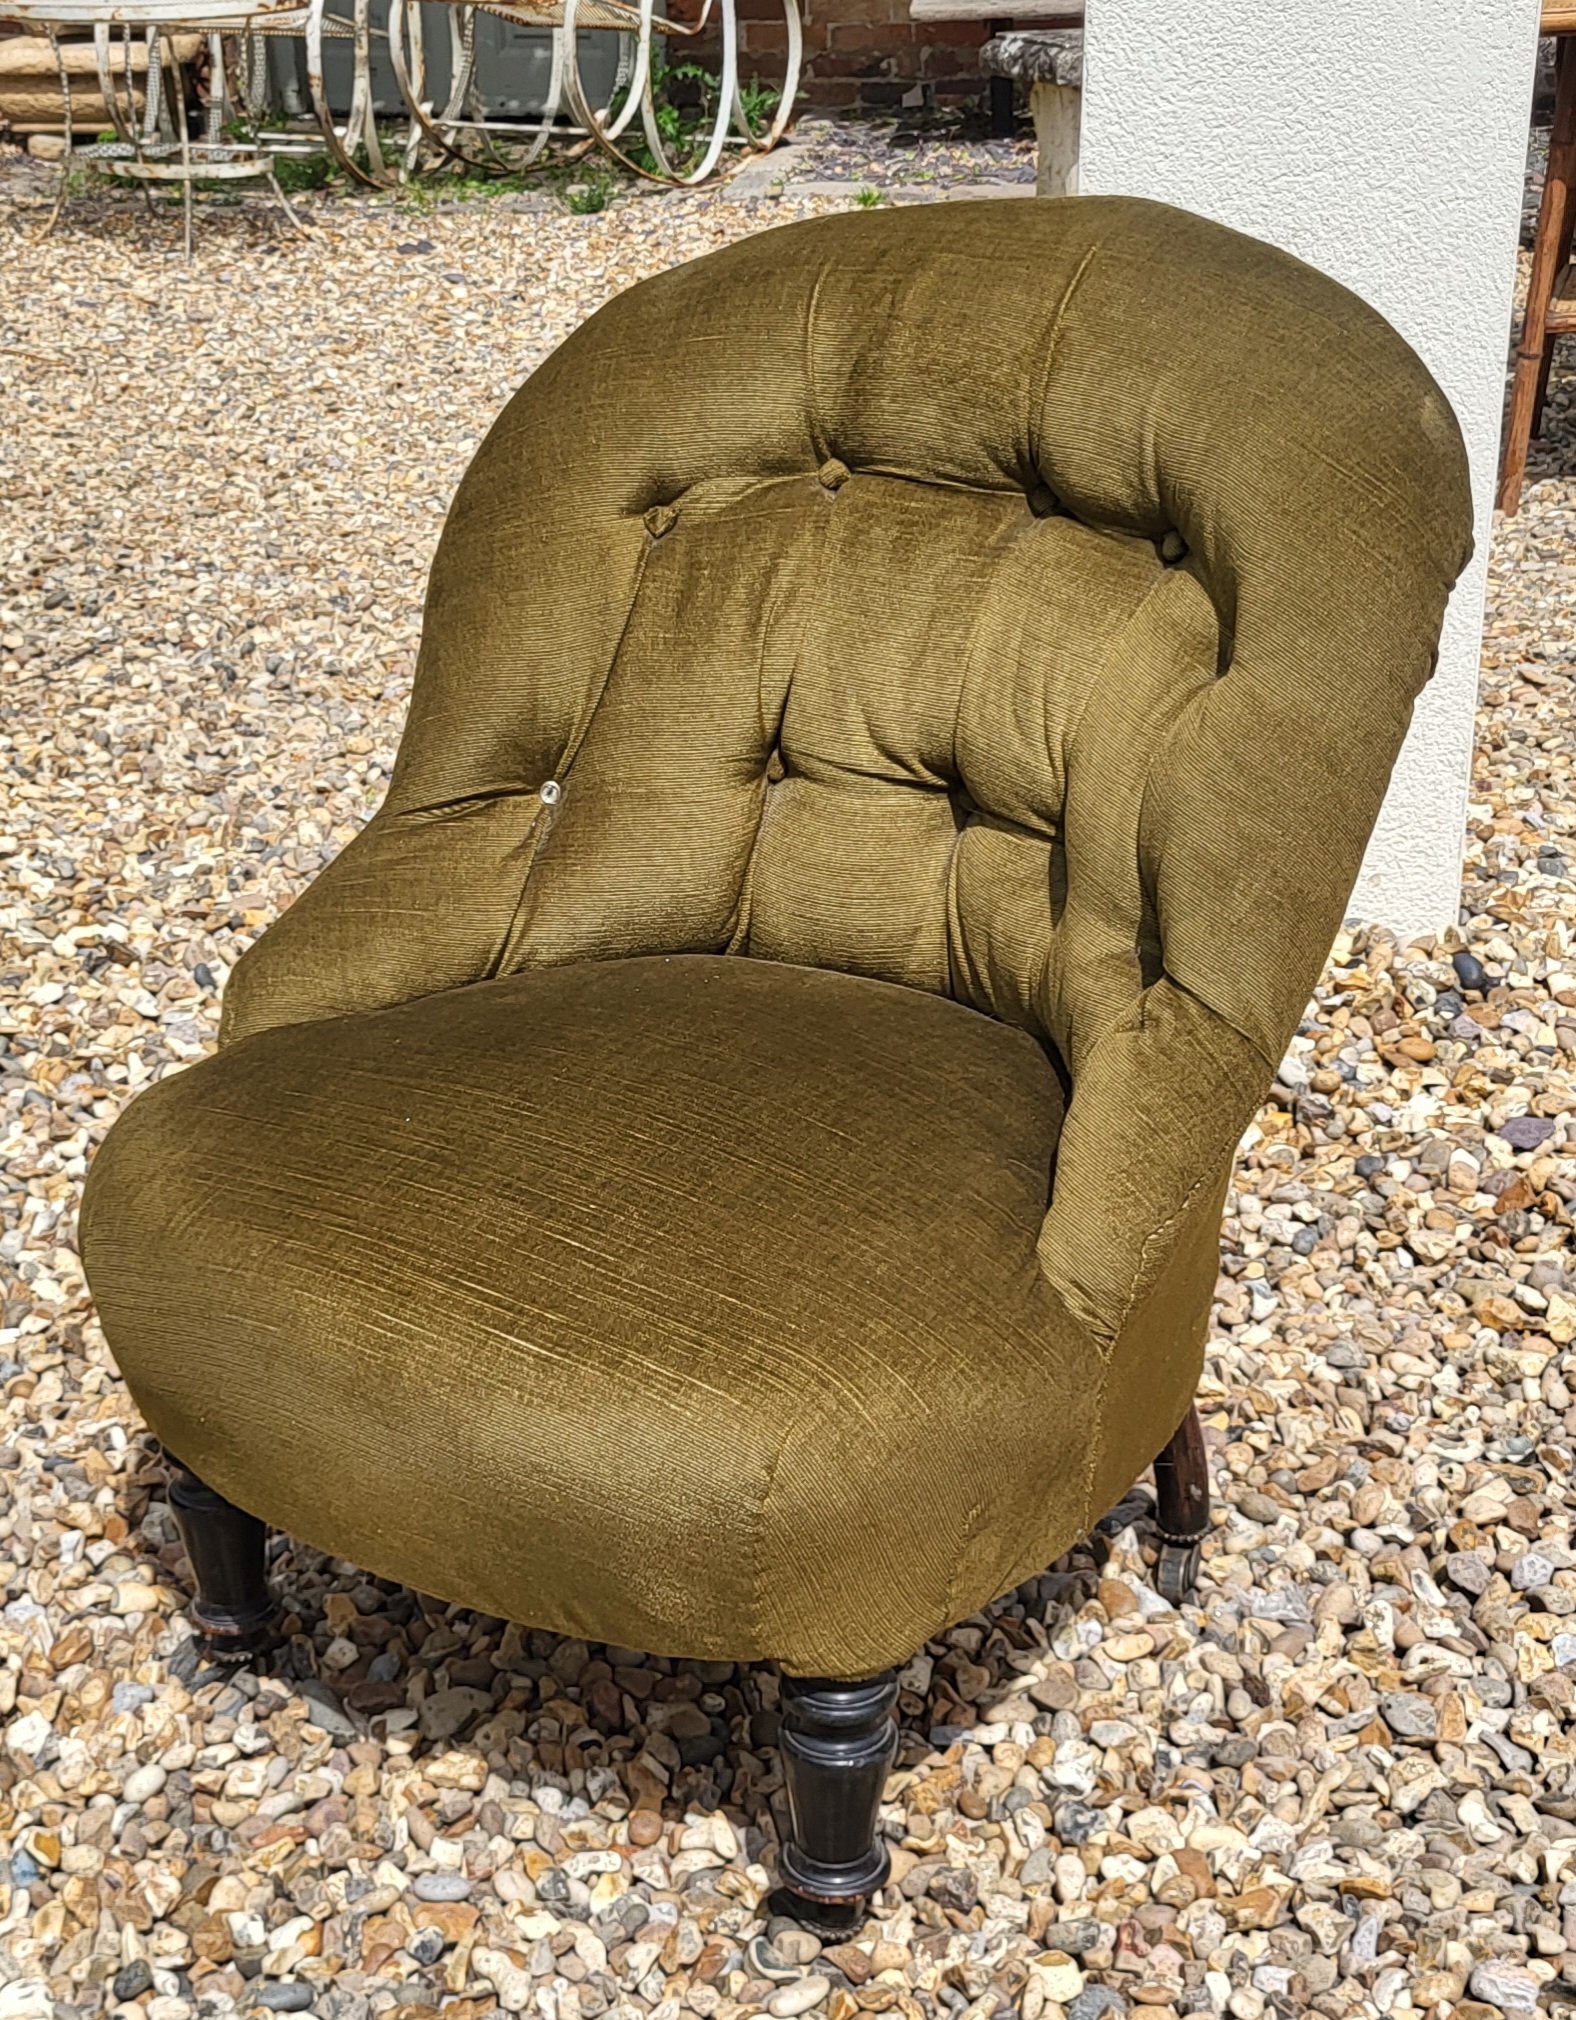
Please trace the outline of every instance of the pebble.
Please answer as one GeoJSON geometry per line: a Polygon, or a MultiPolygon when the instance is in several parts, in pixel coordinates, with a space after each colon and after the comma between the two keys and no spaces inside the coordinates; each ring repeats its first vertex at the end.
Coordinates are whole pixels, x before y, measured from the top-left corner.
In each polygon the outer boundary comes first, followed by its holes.
{"type": "Polygon", "coordinates": [[[1129,2011],[1128,2002],[1115,1988],[1103,1984],[1085,1985],[1067,2005],[1067,2020],[1118,2020],[1129,2011]]]}
{"type": "Polygon", "coordinates": [[[473,1891],[472,1882],[460,1873],[442,1870],[419,1874],[412,1884],[412,1891],[418,1900],[435,1903],[449,1903],[466,1901],[473,1891]]]}
{"type": "Polygon", "coordinates": [[[1468,1980],[1468,1988],[1473,1995],[1509,2014],[1530,2013],[1537,2007],[1539,1981],[1527,1970],[1503,1958],[1489,1958],[1475,1965],[1468,1980]]]}
{"type": "Polygon", "coordinates": [[[766,2011],[777,2020],[791,2020],[791,2016],[807,2013],[824,2002],[831,1990],[831,1983],[826,1977],[812,1974],[773,1992],[766,2001],[766,2011]]]}
{"type": "Polygon", "coordinates": [[[112,1981],[112,1989],[115,2000],[123,2003],[139,1999],[154,1989],[154,1980],[151,1967],[145,1958],[137,1958],[116,1972],[112,1981]]]}
{"type": "Polygon", "coordinates": [[[1078,1958],[1109,1940],[1109,1925],[1091,1916],[1067,1921],[1053,1922],[1043,1931],[1043,1941],[1047,1949],[1060,1951],[1078,1958]]]}
{"type": "Polygon", "coordinates": [[[1491,1566],[1482,1555],[1472,1552],[1452,1552],[1447,1555],[1444,1566],[1445,1573],[1454,1584],[1474,1596],[1480,1596],[1486,1589],[1492,1574],[1491,1566]]]}
{"type": "Polygon", "coordinates": [[[1386,1693],[1379,1698],[1379,1713],[1396,1737],[1411,1739],[1432,1739],[1438,1731],[1438,1715],[1436,1706],[1428,1698],[1404,1693],[1386,1693]]]}
{"type": "Polygon", "coordinates": [[[1035,1961],[1034,1970],[1046,1998],[1064,2004],[1074,1999],[1084,1988],[1084,1972],[1071,1956],[1056,1950],[1050,1950],[1035,1961]]]}
{"type": "Polygon", "coordinates": [[[282,1981],[277,1983],[264,1985],[256,1994],[257,2002],[269,2011],[294,2013],[308,2010],[313,2005],[313,1991],[311,1985],[295,1981],[282,1981]]]}
{"type": "MultiPolygon", "coordinates": [[[[75,198],[49,243],[31,247],[53,174],[0,149],[0,203],[14,232],[0,312],[10,379],[4,479],[17,530],[0,555],[0,905],[12,924],[0,971],[0,1817],[0,2014],[7,2020],[232,2020],[258,2009],[370,2020],[546,2011],[555,2020],[735,2020],[765,2010],[1011,2015],[1037,1981],[1043,2020],[1305,2011],[1354,2020],[1407,2011],[1477,2020],[1560,2004],[1576,1909],[1568,1820],[1576,1645],[1572,1518],[1576,1056],[1576,781],[1564,640],[1576,634],[1576,459],[1569,361],[1557,361],[1524,511],[1494,533],[1479,742],[1460,927],[1412,945],[1354,924],[1341,932],[1276,1087],[1238,1150],[1200,1399],[1216,1494],[1197,1593],[1172,1610],[1153,1593],[1142,1513],[932,1642],[903,1671],[904,1738],[881,1815],[896,1873],[863,1929],[829,1949],[775,1919],[777,1678],[767,1666],[688,1664],[515,1627],[396,1587],[287,1540],[275,1568],[296,1624],[267,1673],[205,1665],[177,1610],[182,1561],[160,1463],[127,1400],[86,1300],[72,1229],[85,1162],[129,1093],[204,1053],[229,969],[382,796],[407,701],[426,566],[459,471],[508,392],[571,326],[635,278],[831,199],[621,195],[599,215],[435,201],[414,225],[399,199],[311,197],[312,245],[278,239],[262,208],[203,202],[194,265],[179,263],[177,224],[113,193],[75,198]]],[[[1022,149],[836,122],[806,131],[800,173],[963,180],[1019,172],[1022,149]]]]}

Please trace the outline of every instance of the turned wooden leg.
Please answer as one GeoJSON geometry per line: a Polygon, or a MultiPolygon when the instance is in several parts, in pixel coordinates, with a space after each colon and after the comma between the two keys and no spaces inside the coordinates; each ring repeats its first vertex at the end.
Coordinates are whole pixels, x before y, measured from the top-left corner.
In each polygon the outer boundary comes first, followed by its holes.
{"type": "Polygon", "coordinates": [[[260,1650],[274,1638],[276,1611],[265,1575],[266,1524],[229,1503],[167,1451],[171,1475],[169,1501],[198,1589],[189,1611],[193,1622],[219,1658],[241,1658],[260,1650]]]}
{"type": "Polygon", "coordinates": [[[826,1933],[846,1934],[861,1926],[867,1897],[883,1884],[890,1870],[889,1852],[876,1835],[879,1804],[898,1741],[893,1714],[898,1689],[896,1670],[852,1683],[784,1676],[781,1681],[781,1756],[792,1829],[781,1849],[779,1868],[784,1883],[775,1900],[778,1910],[826,1933]]]}
{"type": "Polygon", "coordinates": [[[1196,1407],[1192,1407],[1154,1463],[1157,1500],[1156,1519],[1161,1546],[1154,1582],[1161,1596],[1174,1604],[1187,1595],[1196,1581],[1201,1557],[1200,1546],[1210,1524],[1209,1474],[1203,1429],[1196,1407]]]}
{"type": "Polygon", "coordinates": [[[1513,515],[1518,508],[1530,438],[1537,423],[1548,376],[1547,361],[1552,339],[1546,323],[1560,267],[1562,249],[1569,246],[1568,215],[1576,173],[1576,38],[1561,36],[1557,46],[1556,99],[1543,198],[1540,205],[1526,305],[1517,351],[1510,406],[1506,424],[1496,503],[1501,511],[1513,515]]]}

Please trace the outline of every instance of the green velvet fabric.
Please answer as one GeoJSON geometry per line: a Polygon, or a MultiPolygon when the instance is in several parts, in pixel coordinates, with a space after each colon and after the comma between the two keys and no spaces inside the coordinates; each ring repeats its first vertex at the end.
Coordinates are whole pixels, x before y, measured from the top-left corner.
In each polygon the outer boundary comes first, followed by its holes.
{"type": "Polygon", "coordinates": [[[255,1034],[135,1104],[105,1150],[100,1184],[137,1189],[139,1207],[94,1235],[95,1265],[136,1299],[118,1313],[130,1379],[161,1436],[299,1532],[432,1591],[460,1590],[487,1611],[632,1645],[727,1660],[793,1650],[804,1663],[879,1664],[890,1648],[867,1614],[871,1584],[889,1590],[912,1638],[966,1612],[1025,1568],[1024,1495],[1083,1498],[1096,1359],[1074,1329],[1062,1328],[1035,1253],[1062,1102],[1046,1052],[1027,1035],[933,994],[824,970],[708,955],[565,964],[378,1011],[255,1034]],[[224,1393],[213,1394],[214,1341],[224,1341],[224,1393]]]}
{"type": "Polygon", "coordinates": [[[1140,1471],[1182,1418],[1198,1376],[1230,1152],[1282,1053],[1338,923],[1470,537],[1466,467],[1453,416],[1419,362],[1373,311],[1289,257],[1178,211],[1128,200],[1083,199],[844,215],[766,233],[629,291],[572,336],[508,405],[462,483],[434,566],[413,704],[387,801],[360,836],[240,963],[227,992],[221,1053],[138,1100],[89,1174],[84,1255],[109,1339],[153,1428],[230,1498],[339,1553],[499,1614],[669,1653],[776,1658],[795,1671],[851,1675],[882,1666],[1059,1552],[1140,1471]]]}

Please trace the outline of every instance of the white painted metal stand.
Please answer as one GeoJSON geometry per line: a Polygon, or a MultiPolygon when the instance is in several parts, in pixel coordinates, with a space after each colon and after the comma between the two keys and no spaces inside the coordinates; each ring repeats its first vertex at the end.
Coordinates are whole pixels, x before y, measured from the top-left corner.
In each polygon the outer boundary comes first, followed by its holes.
{"type": "Polygon", "coordinates": [[[740,32],[735,0],[704,0],[695,22],[668,19],[655,0],[446,0],[450,85],[441,107],[428,94],[429,58],[422,0],[390,0],[386,29],[374,28],[370,0],[37,0],[0,0],[0,14],[50,38],[62,84],[66,143],[60,194],[45,231],[58,217],[75,161],[86,161],[140,185],[178,181],[184,188],[188,253],[194,180],[263,180],[297,229],[302,227],[273,174],[273,157],[299,147],[297,138],[257,133],[244,142],[223,139],[224,113],[237,107],[257,117],[246,91],[266,74],[258,56],[267,35],[299,35],[305,43],[308,89],[324,149],[346,173],[368,186],[383,186],[451,161],[479,171],[514,173],[530,166],[556,141],[574,158],[596,147],[646,179],[690,186],[716,175],[730,147],[757,154],[777,145],[792,114],[803,58],[798,0],[781,0],[786,31],[783,73],[771,116],[753,120],[740,73],[740,32]],[[477,20],[482,13],[550,35],[552,56],[546,105],[534,121],[502,120],[487,115],[475,48],[477,20]],[[659,50],[714,41],[721,51],[710,116],[686,157],[679,158],[663,130],[658,95],[666,65],[659,50]],[[73,147],[69,83],[57,38],[60,29],[93,28],[99,85],[116,140],[73,147]],[[207,38],[212,60],[207,129],[202,142],[191,140],[173,35],[193,31],[207,38]],[[390,156],[374,116],[370,57],[382,39],[408,113],[408,126],[390,156]],[[614,33],[622,41],[616,80],[608,103],[596,103],[581,74],[581,34],[614,33]],[[343,122],[334,118],[325,77],[324,46],[335,38],[352,44],[352,98],[343,122]],[[128,48],[133,29],[145,39],[148,67],[144,118],[139,125],[128,59],[123,89],[115,74],[113,34],[128,48]],[[231,89],[223,36],[239,37],[247,53],[241,80],[231,89]],[[629,137],[638,119],[643,148],[629,137]]]}
{"type": "Polygon", "coordinates": [[[61,86],[64,145],[58,196],[40,236],[48,236],[60,217],[75,162],[87,161],[114,177],[138,183],[151,203],[150,184],[179,183],[183,194],[183,236],[186,258],[192,254],[193,186],[196,181],[263,181],[296,231],[306,230],[278,183],[271,154],[254,143],[223,139],[225,119],[230,105],[221,35],[205,8],[201,19],[182,18],[166,0],[132,0],[115,8],[114,22],[101,16],[93,21],[96,65],[102,99],[117,138],[74,147],[70,82],[59,36],[60,27],[79,24],[82,14],[69,0],[9,0],[4,11],[49,40],[61,86]],[[205,36],[210,63],[210,86],[203,140],[192,141],[187,118],[182,42],[194,34],[205,36]],[[132,51],[133,27],[141,28],[144,49],[142,117],[138,117],[132,51]],[[111,25],[120,29],[121,77],[116,78],[111,25]]]}

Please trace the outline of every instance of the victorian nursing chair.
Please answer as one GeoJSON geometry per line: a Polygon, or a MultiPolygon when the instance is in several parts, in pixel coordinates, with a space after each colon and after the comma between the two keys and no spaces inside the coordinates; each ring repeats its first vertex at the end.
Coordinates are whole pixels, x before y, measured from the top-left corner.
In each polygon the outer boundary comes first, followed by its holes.
{"type": "Polygon", "coordinates": [[[1283,1054],[1333,937],[1470,541],[1467,468],[1452,411],[1413,353],[1369,307],[1288,256],[1185,213],[1135,200],[1081,199],[842,214],[765,232],[629,290],[568,339],[506,407],[462,481],[433,568],[411,712],[385,805],[235,969],[216,1055],[141,1094],[112,1129],[87,1182],[83,1253],[110,1346],[170,1459],[202,1628],[237,1649],[266,1634],[265,1521],[393,1579],[519,1622],[685,1658],[776,1661],[784,1675],[783,1763],[793,1820],[779,1872],[800,1913],[845,1926],[888,1869],[876,1811],[893,1744],[894,1665],[1062,1553],[1157,1459],[1165,1582],[1179,1593],[1208,1505],[1193,1407],[1233,1149],[1283,1054]]]}

